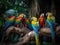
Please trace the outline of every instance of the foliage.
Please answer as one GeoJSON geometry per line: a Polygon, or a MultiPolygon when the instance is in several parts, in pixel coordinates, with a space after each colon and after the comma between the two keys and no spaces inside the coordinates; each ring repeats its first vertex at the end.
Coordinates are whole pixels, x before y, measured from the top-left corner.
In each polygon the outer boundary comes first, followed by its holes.
{"type": "Polygon", "coordinates": [[[7,11],[9,9],[14,9],[19,13],[23,13],[27,14],[27,18],[29,14],[28,15],[28,11],[29,9],[27,0],[1,0],[0,2],[4,3],[7,11]]]}

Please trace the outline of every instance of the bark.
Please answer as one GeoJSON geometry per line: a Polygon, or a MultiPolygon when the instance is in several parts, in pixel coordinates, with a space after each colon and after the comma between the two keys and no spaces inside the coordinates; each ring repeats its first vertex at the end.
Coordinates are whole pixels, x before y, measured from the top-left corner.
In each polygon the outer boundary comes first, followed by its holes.
{"type": "Polygon", "coordinates": [[[32,0],[31,9],[30,8],[29,13],[30,17],[34,16],[39,15],[40,9],[39,5],[37,0],[32,0]]]}
{"type": "MultiPolygon", "coordinates": [[[[14,31],[13,32],[15,31],[19,33],[20,35],[21,32],[25,34],[22,38],[19,38],[19,42],[15,44],[18,45],[22,45],[29,42],[31,40],[35,40],[35,36],[34,31],[29,31],[28,29],[24,30],[26,28],[20,29],[15,27],[14,31]]],[[[41,35],[51,37],[51,33],[50,28],[41,28],[39,32],[39,36],[43,36],[41,35]]],[[[57,36],[60,32],[60,26],[56,27],[56,34],[57,36]]],[[[8,30],[9,31],[5,31],[10,33],[13,29],[10,27],[10,29],[9,27],[10,31],[8,30]],[[12,29],[12,30],[11,31],[11,29],[12,29]]],[[[10,35],[7,33],[6,33],[6,34],[10,35]]]]}
{"type": "Polygon", "coordinates": [[[56,13],[56,12],[54,0],[51,0],[51,11],[55,17],[56,13]]]}

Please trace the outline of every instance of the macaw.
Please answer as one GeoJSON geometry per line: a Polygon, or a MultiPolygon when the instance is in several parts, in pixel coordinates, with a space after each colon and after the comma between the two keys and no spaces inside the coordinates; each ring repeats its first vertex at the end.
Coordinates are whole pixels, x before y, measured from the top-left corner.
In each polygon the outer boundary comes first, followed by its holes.
{"type": "Polygon", "coordinates": [[[52,40],[55,40],[55,32],[54,28],[55,18],[52,13],[47,13],[47,23],[49,24],[51,32],[52,38],[52,40]]]}
{"type": "Polygon", "coordinates": [[[23,26],[27,28],[27,24],[26,23],[27,18],[23,18],[22,21],[23,26]]]}
{"type": "Polygon", "coordinates": [[[23,14],[21,14],[16,18],[15,25],[15,26],[19,28],[20,26],[20,24],[23,18],[23,14]]]}
{"type": "Polygon", "coordinates": [[[22,23],[24,26],[25,27],[29,29],[29,30],[33,30],[31,23],[28,18],[23,18],[22,23]]]}
{"type": "Polygon", "coordinates": [[[3,25],[4,30],[2,36],[2,41],[3,41],[6,35],[6,34],[5,30],[10,26],[14,24],[15,18],[15,16],[11,16],[11,17],[7,19],[7,22],[6,20],[4,27],[3,25]]]}
{"type": "Polygon", "coordinates": [[[40,16],[39,21],[40,19],[40,27],[44,27],[45,21],[43,12],[40,16]]]}
{"type": "Polygon", "coordinates": [[[35,33],[36,43],[36,45],[39,45],[39,32],[38,34],[39,28],[39,22],[36,17],[32,17],[32,22],[31,22],[33,29],[35,33]]]}
{"type": "Polygon", "coordinates": [[[5,22],[4,29],[7,29],[10,25],[14,24],[15,18],[15,16],[12,16],[5,22]]]}
{"type": "Polygon", "coordinates": [[[22,23],[24,27],[28,28],[29,30],[33,30],[30,20],[26,17],[26,16],[25,14],[22,20],[22,23]]]}
{"type": "MultiPolygon", "coordinates": [[[[15,26],[18,28],[20,28],[21,21],[23,17],[23,14],[21,14],[17,17],[16,18],[14,25],[15,26]]],[[[16,33],[12,33],[14,34],[11,34],[10,38],[11,42],[15,42],[18,41],[18,38],[20,35],[16,33]],[[14,36],[15,36],[15,37],[14,38],[14,36]]]]}

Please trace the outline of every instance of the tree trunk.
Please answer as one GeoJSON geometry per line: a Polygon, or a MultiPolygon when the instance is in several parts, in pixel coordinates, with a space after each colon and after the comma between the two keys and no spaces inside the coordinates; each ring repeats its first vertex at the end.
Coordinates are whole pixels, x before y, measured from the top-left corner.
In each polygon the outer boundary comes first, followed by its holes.
{"type": "Polygon", "coordinates": [[[38,1],[36,0],[32,0],[31,9],[30,8],[29,13],[30,17],[34,16],[39,15],[40,9],[38,3],[38,1]]]}
{"type": "Polygon", "coordinates": [[[55,7],[54,0],[51,0],[51,11],[55,17],[56,14],[56,10],[55,7]]]}

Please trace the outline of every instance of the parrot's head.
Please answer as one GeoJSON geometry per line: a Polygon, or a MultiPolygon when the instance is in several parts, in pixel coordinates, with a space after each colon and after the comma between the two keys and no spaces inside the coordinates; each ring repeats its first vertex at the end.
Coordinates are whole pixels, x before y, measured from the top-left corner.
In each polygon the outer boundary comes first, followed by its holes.
{"type": "Polygon", "coordinates": [[[50,18],[54,15],[52,13],[48,12],[47,15],[47,19],[52,19],[50,18]]]}
{"type": "Polygon", "coordinates": [[[55,18],[52,13],[47,13],[47,20],[52,21],[50,22],[55,23],[55,18]]]}
{"type": "Polygon", "coordinates": [[[16,17],[21,20],[26,17],[25,14],[22,13],[18,15],[20,16],[16,17]]]}
{"type": "Polygon", "coordinates": [[[43,18],[44,17],[44,13],[43,12],[40,16],[40,18],[43,18]]]}
{"type": "Polygon", "coordinates": [[[32,17],[32,21],[37,21],[37,18],[36,17],[32,17]]]}
{"type": "Polygon", "coordinates": [[[19,17],[22,18],[26,18],[26,15],[22,13],[20,15],[19,13],[18,19],[19,17]]]}
{"type": "Polygon", "coordinates": [[[24,13],[23,18],[26,18],[26,15],[24,13]]]}
{"type": "Polygon", "coordinates": [[[23,18],[24,14],[19,14],[18,18],[23,18]]]}

